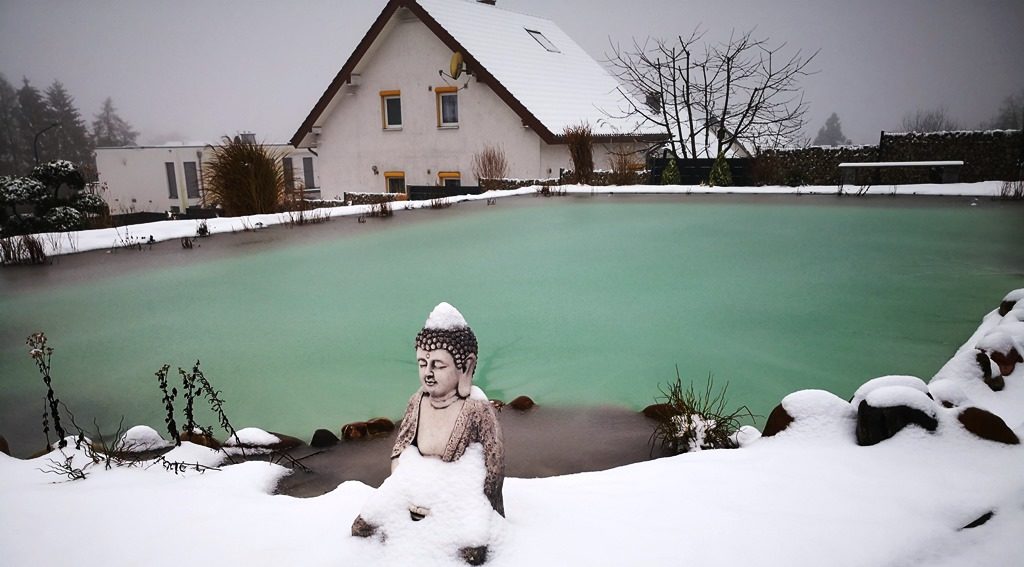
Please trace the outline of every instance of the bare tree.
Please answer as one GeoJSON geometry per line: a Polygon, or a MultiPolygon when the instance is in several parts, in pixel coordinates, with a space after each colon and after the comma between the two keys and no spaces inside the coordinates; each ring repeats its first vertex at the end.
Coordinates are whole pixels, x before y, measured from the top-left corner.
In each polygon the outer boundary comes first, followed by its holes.
{"type": "Polygon", "coordinates": [[[641,43],[635,40],[631,50],[624,50],[614,44],[607,62],[620,82],[626,105],[622,110],[624,115],[639,117],[662,128],[671,138],[671,149],[679,157],[714,157],[730,149],[750,148],[756,151],[784,146],[795,142],[801,134],[808,105],[803,99],[798,80],[811,73],[809,66],[818,53],[805,57],[800,50],[788,57],[782,55],[785,45],[772,46],[767,39],[754,38],[752,31],[730,36],[727,42],[716,44],[703,42],[703,32],[697,29],[688,37],[678,36],[673,40],[649,39],[641,43]]]}
{"type": "Polygon", "coordinates": [[[936,107],[938,108],[927,110],[917,110],[913,114],[908,113],[903,117],[901,126],[903,131],[925,133],[930,132],[953,131],[961,129],[960,123],[948,115],[948,112],[945,107],[936,107]]]}

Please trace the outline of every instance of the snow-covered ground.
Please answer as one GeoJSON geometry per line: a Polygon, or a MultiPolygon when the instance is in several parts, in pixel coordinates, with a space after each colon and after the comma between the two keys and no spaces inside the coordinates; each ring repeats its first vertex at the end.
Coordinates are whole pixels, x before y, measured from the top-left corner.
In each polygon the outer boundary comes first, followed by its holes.
{"type": "MultiPolygon", "coordinates": [[[[924,410],[938,421],[933,433],[912,424],[878,445],[858,446],[855,433],[855,406],[826,392],[810,390],[791,394],[781,404],[795,421],[773,437],[750,436],[741,449],[702,451],[603,471],[539,479],[507,478],[503,492],[507,517],[491,528],[490,565],[646,565],[923,566],[1020,566],[1024,551],[1024,447],[984,440],[967,431],[956,418],[965,406],[979,406],[999,415],[1018,437],[1024,433],[1024,362],[1003,376],[1004,388],[996,392],[982,381],[977,346],[990,358],[1008,346],[1024,351],[1024,289],[1006,296],[1022,304],[1002,317],[994,310],[926,388],[910,377],[886,377],[859,390],[857,399],[881,406],[899,403],[924,410]],[[979,527],[963,528],[991,512],[991,519],[979,527]]],[[[289,472],[284,467],[261,462],[222,466],[218,471],[170,473],[163,466],[105,469],[100,464],[86,469],[87,479],[68,482],[44,472],[60,452],[32,460],[18,460],[0,454],[0,563],[6,565],[301,565],[305,566],[400,565],[461,565],[453,549],[430,546],[417,537],[459,528],[430,516],[384,543],[349,536],[351,522],[378,491],[359,482],[347,482],[321,497],[302,499],[272,494],[276,481],[289,472]]],[[[451,486],[431,472],[431,460],[402,458],[403,481],[451,492],[451,486]]],[[[164,458],[214,467],[223,455],[187,442],[164,458]]],[[[81,452],[69,447],[63,451],[80,465],[86,461],[81,452]]],[[[992,377],[1000,374],[998,362],[992,364],[992,377]]]]}
{"type": "MultiPolygon", "coordinates": [[[[210,234],[239,232],[295,222],[297,213],[278,213],[271,214],[199,220],[168,220],[108,229],[101,229],[64,233],[48,233],[42,235],[48,256],[122,247],[127,244],[154,242],[195,237],[200,224],[205,224],[210,234]]],[[[601,186],[567,185],[552,187],[552,191],[572,195],[643,194],[752,194],[775,195],[795,194],[808,195],[833,195],[837,193],[837,186],[803,186],[721,187],[695,186],[601,186]]],[[[989,182],[948,184],[888,185],[870,186],[865,194],[877,195],[962,196],[984,198],[999,197],[1002,182],[989,182]]],[[[467,195],[447,197],[449,204],[521,195],[535,195],[540,187],[532,186],[513,190],[487,192],[482,195],[467,195]]],[[[319,209],[305,214],[313,218],[330,218],[367,215],[372,211],[369,205],[350,206],[319,209]]],[[[393,212],[430,207],[431,201],[400,201],[392,203],[393,212]]],[[[844,191],[856,193],[860,188],[856,186],[847,186],[844,191]]]]}

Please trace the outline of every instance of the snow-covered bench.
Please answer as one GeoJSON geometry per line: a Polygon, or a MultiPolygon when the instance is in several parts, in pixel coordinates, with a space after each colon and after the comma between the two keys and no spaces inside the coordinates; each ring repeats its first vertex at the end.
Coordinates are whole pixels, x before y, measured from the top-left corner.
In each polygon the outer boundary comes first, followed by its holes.
{"type": "Polygon", "coordinates": [[[892,162],[845,162],[838,165],[840,177],[840,186],[848,184],[856,184],[856,171],[865,169],[874,170],[896,168],[921,168],[938,169],[941,176],[941,183],[958,183],[960,169],[965,163],[961,160],[950,160],[948,161],[914,161],[892,162]]]}

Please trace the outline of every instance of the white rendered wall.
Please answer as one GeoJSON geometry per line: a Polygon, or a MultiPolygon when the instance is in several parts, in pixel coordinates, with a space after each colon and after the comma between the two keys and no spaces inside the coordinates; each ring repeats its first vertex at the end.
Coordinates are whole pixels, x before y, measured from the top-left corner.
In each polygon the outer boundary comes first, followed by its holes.
{"type": "MultiPolygon", "coordinates": [[[[168,212],[174,207],[183,212],[187,207],[202,205],[203,184],[202,177],[202,167],[211,157],[212,147],[208,145],[170,145],[109,148],[96,148],[96,156],[98,179],[112,214],[135,212],[168,212]],[[184,162],[196,162],[200,192],[200,198],[187,199],[184,162]],[[177,198],[170,198],[165,164],[174,163],[177,198]]],[[[283,153],[293,160],[294,175],[300,183],[303,179],[303,157],[313,158],[314,179],[320,184],[316,156],[306,150],[296,150],[289,145],[275,144],[266,146],[271,150],[283,153]]]]}
{"type": "MultiPolygon", "coordinates": [[[[319,155],[324,198],[339,197],[345,192],[385,192],[384,171],[404,171],[407,185],[437,185],[439,171],[460,171],[463,185],[477,185],[472,173],[472,155],[488,145],[498,145],[504,149],[510,167],[509,176],[523,178],[547,177],[540,149],[547,145],[531,130],[523,126],[520,118],[488,87],[465,75],[456,81],[441,79],[437,70],[447,70],[452,53],[420,20],[401,21],[401,9],[377,39],[374,46],[362,59],[355,72],[360,75],[358,87],[342,87],[325,114],[317,149],[319,155]],[[467,85],[459,92],[459,126],[455,128],[438,128],[435,87],[467,85]],[[386,130],[382,127],[380,91],[401,90],[403,124],[401,130],[386,130]]],[[[564,146],[545,151],[568,155],[564,146]]]]}

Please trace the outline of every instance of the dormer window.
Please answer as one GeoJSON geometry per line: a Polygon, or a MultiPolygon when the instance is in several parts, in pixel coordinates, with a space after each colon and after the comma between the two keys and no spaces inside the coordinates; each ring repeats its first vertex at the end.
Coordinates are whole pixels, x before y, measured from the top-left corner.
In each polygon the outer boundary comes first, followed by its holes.
{"type": "Polygon", "coordinates": [[[560,53],[560,50],[547,38],[539,31],[527,29],[524,28],[530,35],[536,41],[549,52],[560,53]]]}

